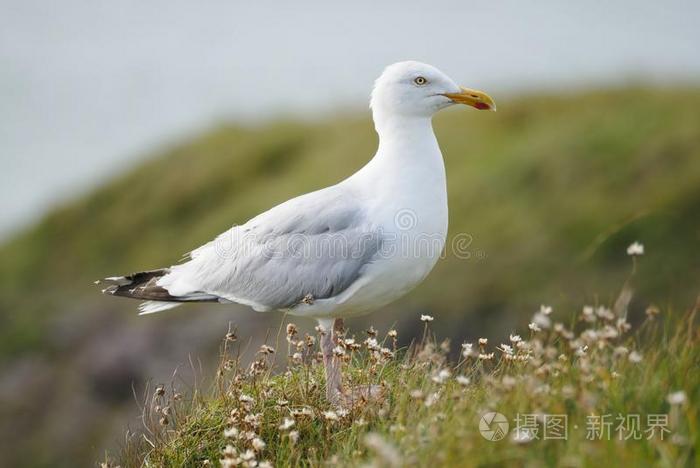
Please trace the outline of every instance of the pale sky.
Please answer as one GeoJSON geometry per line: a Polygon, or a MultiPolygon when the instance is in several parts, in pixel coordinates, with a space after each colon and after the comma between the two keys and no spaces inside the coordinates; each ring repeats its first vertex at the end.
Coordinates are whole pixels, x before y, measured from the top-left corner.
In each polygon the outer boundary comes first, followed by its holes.
{"type": "Polygon", "coordinates": [[[700,2],[687,0],[655,1],[477,1],[376,1],[330,2],[326,0],[287,2],[257,1],[77,1],[0,0],[0,152],[3,164],[0,174],[0,239],[37,218],[58,203],[82,193],[142,160],[152,149],[204,129],[224,119],[247,123],[282,115],[321,119],[338,109],[365,111],[372,82],[386,64],[411,58],[433,64],[463,84],[488,90],[491,95],[512,95],[518,92],[623,83],[628,80],[667,83],[680,81],[700,83],[700,2]]]}

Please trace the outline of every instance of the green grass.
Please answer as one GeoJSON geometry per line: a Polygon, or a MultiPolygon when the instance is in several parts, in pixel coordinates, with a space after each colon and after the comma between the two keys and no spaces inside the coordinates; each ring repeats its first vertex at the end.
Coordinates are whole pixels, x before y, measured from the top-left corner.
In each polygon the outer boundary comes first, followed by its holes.
{"type": "MultiPolygon", "coordinates": [[[[260,351],[251,366],[243,366],[235,341],[224,339],[222,359],[212,391],[181,396],[177,388],[160,386],[147,398],[144,413],[145,431],[128,435],[126,447],[115,459],[122,466],[194,467],[209,466],[251,466],[254,461],[279,466],[362,465],[391,466],[696,466],[700,446],[699,427],[700,375],[697,371],[700,357],[696,310],[677,317],[651,314],[631,332],[627,322],[605,307],[593,309],[593,315],[579,314],[570,326],[556,321],[542,331],[522,331],[523,342],[510,341],[513,351],[509,356],[500,343],[474,344],[472,353],[460,353],[458,359],[449,359],[450,342],[436,342],[426,322],[424,338],[407,349],[396,349],[394,339],[388,336],[376,346],[364,342],[356,351],[347,346],[343,364],[349,388],[375,383],[386,389],[382,400],[359,401],[348,407],[333,407],[323,398],[324,379],[315,344],[308,345],[309,336],[288,335],[289,345],[276,351],[290,356],[287,365],[275,369],[273,356],[260,351]],[[501,441],[486,440],[479,431],[480,417],[495,410],[508,418],[510,432],[501,441]],[[651,432],[650,415],[660,415],[659,428],[651,432]],[[596,417],[604,417],[613,425],[595,425],[596,417]],[[291,358],[296,351],[303,356],[291,358]]],[[[375,335],[356,334],[357,344],[375,335]]]]}

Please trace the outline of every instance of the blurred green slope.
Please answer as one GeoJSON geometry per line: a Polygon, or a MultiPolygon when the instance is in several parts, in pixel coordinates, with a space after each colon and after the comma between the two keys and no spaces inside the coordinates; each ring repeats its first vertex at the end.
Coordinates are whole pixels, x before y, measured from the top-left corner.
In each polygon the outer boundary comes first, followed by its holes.
{"type": "MultiPolygon", "coordinates": [[[[468,317],[493,313],[499,318],[543,301],[579,304],[596,296],[608,301],[631,266],[623,251],[633,239],[645,243],[648,253],[639,266],[638,285],[650,301],[685,301],[698,293],[700,274],[700,89],[663,89],[635,88],[556,96],[536,95],[500,103],[498,113],[475,112],[470,109],[451,110],[435,118],[435,129],[445,156],[448,175],[451,239],[460,232],[470,235],[470,259],[458,259],[449,253],[423,285],[388,310],[420,309],[446,315],[468,317]]],[[[0,255],[0,360],[31,348],[41,348],[47,319],[83,301],[101,304],[93,279],[177,263],[180,255],[205,242],[227,228],[293,196],[340,181],[364,164],[373,153],[377,141],[368,115],[325,120],[314,124],[280,122],[252,129],[225,125],[189,142],[178,144],[91,194],[52,212],[41,223],[2,246],[0,255]]],[[[122,308],[134,310],[136,303],[122,301],[122,308]]]]}

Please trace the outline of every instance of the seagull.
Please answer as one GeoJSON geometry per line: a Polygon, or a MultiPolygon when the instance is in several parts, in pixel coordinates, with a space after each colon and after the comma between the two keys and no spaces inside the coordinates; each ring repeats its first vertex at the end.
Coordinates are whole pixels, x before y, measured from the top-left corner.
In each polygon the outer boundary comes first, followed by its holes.
{"type": "MultiPolygon", "coordinates": [[[[357,395],[343,391],[340,361],[333,353],[343,329],[343,319],[368,313],[402,296],[422,281],[434,267],[444,248],[448,227],[448,210],[445,165],[432,125],[432,117],[437,111],[456,104],[465,104],[480,110],[496,110],[494,100],[484,92],[461,87],[434,66],[414,61],[403,61],[388,66],[376,81],[371,95],[370,106],[379,142],[376,154],[363,168],[335,185],[293,198],[223,233],[210,242],[190,252],[181,263],[165,268],[106,278],[105,294],[144,300],[139,308],[141,314],[160,312],[185,303],[210,302],[243,304],[261,312],[278,311],[318,320],[321,331],[320,343],[326,375],[326,397],[332,403],[340,404],[357,395]]],[[[369,388],[364,396],[370,398],[379,389],[369,388]]]]}

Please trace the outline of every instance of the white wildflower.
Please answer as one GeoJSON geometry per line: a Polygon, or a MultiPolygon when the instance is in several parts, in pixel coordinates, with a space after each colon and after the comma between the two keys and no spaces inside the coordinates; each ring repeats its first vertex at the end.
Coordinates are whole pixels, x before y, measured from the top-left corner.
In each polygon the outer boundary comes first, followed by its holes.
{"type": "Polygon", "coordinates": [[[529,329],[535,332],[537,332],[541,331],[541,328],[534,322],[533,322],[528,325],[528,327],[529,329]]]}
{"type": "Polygon", "coordinates": [[[288,430],[295,425],[295,423],[294,419],[288,418],[285,417],[283,421],[279,426],[279,430],[284,431],[288,430]]]}
{"type": "Polygon", "coordinates": [[[515,344],[523,340],[522,339],[520,336],[520,335],[515,334],[510,334],[509,338],[511,342],[511,343],[515,344]]]}
{"type": "Polygon", "coordinates": [[[299,432],[297,431],[290,431],[289,435],[289,439],[292,444],[296,444],[299,438],[299,432]]]}
{"type": "Polygon", "coordinates": [[[464,343],[460,346],[462,346],[462,356],[465,358],[471,357],[473,354],[473,347],[472,343],[464,343]]]}
{"type": "Polygon", "coordinates": [[[486,338],[479,338],[478,342],[480,346],[486,346],[488,343],[488,339],[486,338]]]}
{"type": "Polygon", "coordinates": [[[615,317],[615,314],[609,308],[602,306],[601,306],[597,308],[596,312],[597,316],[606,320],[612,321],[615,317]]]}
{"type": "Polygon", "coordinates": [[[631,324],[624,319],[626,318],[619,318],[616,323],[616,326],[618,330],[623,333],[629,331],[631,328],[631,324]]]}
{"type": "Polygon", "coordinates": [[[645,253],[644,246],[644,245],[636,241],[627,247],[627,255],[632,256],[640,256],[644,254],[645,253]]]}
{"type": "Polygon", "coordinates": [[[541,305],[540,308],[539,312],[545,315],[549,315],[551,314],[553,309],[551,306],[545,305],[541,305]]]}
{"type": "Polygon", "coordinates": [[[300,409],[292,409],[291,413],[293,417],[313,417],[314,414],[311,408],[307,407],[304,407],[300,409]]]}
{"type": "Polygon", "coordinates": [[[261,438],[257,437],[253,439],[251,443],[253,448],[256,452],[260,452],[261,451],[266,447],[266,444],[261,438]]]}
{"type": "Polygon", "coordinates": [[[429,315],[421,315],[420,320],[423,322],[432,322],[434,319],[435,318],[429,315]]]}
{"type": "Polygon", "coordinates": [[[224,448],[223,453],[224,457],[228,458],[232,458],[236,457],[238,453],[235,447],[229,444],[224,448]]]}
{"type": "Polygon", "coordinates": [[[239,435],[239,430],[235,427],[231,427],[224,430],[224,437],[227,438],[235,438],[239,435]]]}
{"type": "Polygon", "coordinates": [[[432,377],[432,379],[435,383],[442,384],[451,376],[451,372],[447,369],[441,369],[437,374],[432,377]]]}
{"type": "Polygon", "coordinates": [[[241,455],[241,459],[247,462],[251,462],[251,461],[255,460],[256,457],[255,452],[249,449],[242,453],[241,455]]]}
{"type": "Polygon", "coordinates": [[[532,322],[536,324],[539,328],[544,329],[549,329],[551,326],[551,320],[548,315],[542,312],[538,312],[533,315],[532,322]]]}
{"type": "Polygon", "coordinates": [[[616,338],[619,334],[617,330],[611,326],[610,325],[606,325],[600,332],[600,336],[607,339],[611,339],[616,338]]]}
{"type": "Polygon", "coordinates": [[[594,307],[590,306],[584,306],[582,311],[583,315],[583,320],[590,323],[596,321],[595,311],[594,307]]]}
{"type": "Polygon", "coordinates": [[[628,358],[630,362],[635,363],[640,363],[642,360],[642,355],[636,351],[632,351],[629,355],[628,358]]]}
{"type": "Polygon", "coordinates": [[[239,439],[245,441],[250,441],[256,437],[258,435],[253,431],[244,431],[239,435],[239,439]]]}
{"type": "Polygon", "coordinates": [[[458,383],[463,386],[466,386],[470,384],[470,379],[467,377],[463,375],[460,375],[456,377],[457,384],[458,383]]]}
{"type": "Polygon", "coordinates": [[[504,354],[511,355],[513,354],[513,349],[510,345],[501,343],[500,348],[499,348],[504,354]]]}
{"type": "Polygon", "coordinates": [[[369,350],[379,350],[380,348],[376,339],[371,337],[365,340],[365,344],[369,350]]]}
{"type": "Polygon", "coordinates": [[[337,421],[340,419],[339,418],[336,412],[332,411],[325,411],[324,413],[323,411],[324,418],[329,421],[337,421]]]}
{"type": "Polygon", "coordinates": [[[259,427],[262,416],[261,412],[256,414],[250,414],[245,416],[244,421],[246,423],[254,427],[259,427]]]}
{"type": "Polygon", "coordinates": [[[246,404],[251,404],[255,401],[253,397],[246,394],[241,394],[239,398],[239,401],[246,404]]]}
{"type": "Polygon", "coordinates": [[[430,407],[432,406],[438,401],[439,397],[439,393],[435,392],[437,393],[432,393],[428,395],[424,402],[425,407],[430,407]]]}
{"type": "Polygon", "coordinates": [[[671,405],[681,405],[685,404],[687,400],[687,396],[685,392],[681,390],[682,391],[677,391],[669,394],[666,398],[667,402],[671,405]]]}

